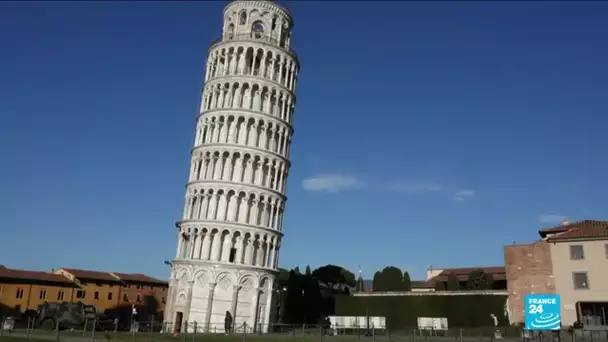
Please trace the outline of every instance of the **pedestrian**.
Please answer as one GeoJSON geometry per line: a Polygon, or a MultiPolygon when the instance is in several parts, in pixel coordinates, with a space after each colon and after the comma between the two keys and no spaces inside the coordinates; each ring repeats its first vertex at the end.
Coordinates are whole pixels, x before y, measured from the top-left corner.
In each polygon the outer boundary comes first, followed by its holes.
{"type": "Polygon", "coordinates": [[[232,325],[233,319],[229,311],[226,311],[225,320],[225,331],[226,335],[230,334],[231,332],[232,325]]]}

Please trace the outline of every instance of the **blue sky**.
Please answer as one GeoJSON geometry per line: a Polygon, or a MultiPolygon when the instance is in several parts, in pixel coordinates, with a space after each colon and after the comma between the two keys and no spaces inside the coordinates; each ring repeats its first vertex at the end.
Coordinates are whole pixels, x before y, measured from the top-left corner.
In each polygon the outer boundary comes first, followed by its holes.
{"type": "MultiPolygon", "coordinates": [[[[287,1],[296,21],[293,40],[301,61],[287,208],[280,262],[282,268],[333,263],[355,270],[360,264],[368,277],[377,269],[390,264],[409,270],[415,279],[423,277],[426,266],[449,267],[502,264],[504,244],[534,241],[537,229],[559,223],[564,215],[570,219],[608,219],[607,137],[608,87],[607,2],[325,2],[287,1]]],[[[220,34],[223,2],[196,2],[152,2],[0,3],[0,152],[0,263],[9,267],[48,270],[62,266],[149,274],[166,278],[169,270],[161,262],[175,256],[175,223],[181,213],[208,44],[220,34]]]]}

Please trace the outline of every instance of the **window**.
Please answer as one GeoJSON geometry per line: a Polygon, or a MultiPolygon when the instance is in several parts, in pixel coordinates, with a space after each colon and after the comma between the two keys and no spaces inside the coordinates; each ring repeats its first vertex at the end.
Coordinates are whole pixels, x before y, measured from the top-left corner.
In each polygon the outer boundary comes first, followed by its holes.
{"type": "Polygon", "coordinates": [[[18,288],[16,292],[16,298],[21,299],[19,298],[23,298],[23,289],[19,288],[18,288]]]}
{"type": "Polygon", "coordinates": [[[163,298],[161,300],[163,304],[166,304],[166,300],[165,297],[161,297],[163,298]]]}
{"type": "Polygon", "coordinates": [[[76,294],[76,298],[80,299],[84,299],[86,296],[86,291],[81,290],[77,290],[76,294]]]}
{"type": "Polygon", "coordinates": [[[246,11],[242,11],[239,16],[239,25],[245,25],[247,20],[247,15],[246,11]]]}
{"type": "Polygon", "coordinates": [[[153,290],[154,290],[154,286],[150,286],[150,289],[153,290]]]}
{"type": "Polygon", "coordinates": [[[136,300],[139,304],[141,302],[141,298],[139,294],[138,294],[136,298],[136,300]]]}
{"type": "Polygon", "coordinates": [[[232,39],[234,36],[234,25],[232,24],[230,24],[227,29],[227,35],[229,39],[232,39]]]}
{"type": "Polygon", "coordinates": [[[99,299],[99,293],[100,292],[96,291],[94,293],[94,299],[97,300],[99,299]]]}
{"type": "Polygon", "coordinates": [[[255,38],[261,38],[263,34],[264,30],[264,27],[262,23],[263,22],[257,21],[252,25],[252,32],[255,38]]]}
{"type": "Polygon", "coordinates": [[[142,289],[142,285],[137,285],[136,288],[138,289],[142,289]]]}
{"type": "Polygon", "coordinates": [[[123,301],[128,302],[129,301],[128,296],[129,295],[125,294],[123,296],[123,301]]]}
{"type": "Polygon", "coordinates": [[[570,256],[571,260],[580,260],[584,259],[583,245],[571,245],[570,248],[570,256]]]}
{"type": "Polygon", "coordinates": [[[63,300],[64,298],[64,292],[63,290],[59,290],[58,292],[57,299],[59,301],[63,300]]]}
{"type": "Polygon", "coordinates": [[[229,258],[229,262],[235,262],[236,256],[236,248],[231,248],[229,258]]]}
{"type": "Polygon", "coordinates": [[[42,289],[40,290],[39,299],[46,299],[46,291],[45,289],[42,289]]]}
{"type": "Polygon", "coordinates": [[[588,277],[586,272],[574,272],[573,275],[574,289],[589,289],[588,277]]]}
{"type": "Polygon", "coordinates": [[[107,296],[108,301],[109,300],[112,300],[113,295],[110,291],[107,296]]]}

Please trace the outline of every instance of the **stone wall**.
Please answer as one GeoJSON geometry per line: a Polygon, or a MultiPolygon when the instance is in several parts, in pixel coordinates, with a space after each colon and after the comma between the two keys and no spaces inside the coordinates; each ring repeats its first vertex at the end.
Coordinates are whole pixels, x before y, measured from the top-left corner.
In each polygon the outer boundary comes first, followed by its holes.
{"type": "Polygon", "coordinates": [[[527,245],[519,245],[505,246],[504,250],[507,281],[508,301],[508,309],[511,324],[524,323],[525,310],[524,303],[525,295],[532,293],[555,293],[555,286],[553,276],[550,247],[548,243],[544,241],[540,241],[535,243],[527,245]]]}

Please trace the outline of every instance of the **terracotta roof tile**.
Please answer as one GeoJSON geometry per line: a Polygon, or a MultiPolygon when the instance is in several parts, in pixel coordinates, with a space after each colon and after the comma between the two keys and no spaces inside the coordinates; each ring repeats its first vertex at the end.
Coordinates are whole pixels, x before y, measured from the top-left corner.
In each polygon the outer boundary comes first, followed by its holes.
{"type": "Polygon", "coordinates": [[[120,282],[120,279],[119,279],[108,272],[93,271],[67,268],[62,267],[61,269],[71,274],[77,278],[81,280],[85,279],[92,280],[97,280],[111,282],[120,282]]]}
{"type": "Polygon", "coordinates": [[[571,239],[581,239],[604,238],[608,238],[608,221],[596,221],[586,220],[563,225],[558,227],[550,228],[539,231],[542,237],[545,237],[549,234],[553,233],[554,235],[547,237],[547,241],[555,241],[571,239]]]}
{"type": "Polygon", "coordinates": [[[440,274],[432,278],[432,280],[446,281],[450,273],[454,273],[459,281],[464,281],[468,280],[468,275],[473,271],[481,269],[487,273],[492,274],[494,280],[506,280],[506,271],[504,266],[494,266],[490,267],[478,267],[456,268],[444,269],[440,274]]]}
{"type": "Polygon", "coordinates": [[[58,283],[74,285],[69,279],[61,275],[47,272],[31,271],[26,270],[10,269],[3,267],[0,270],[0,278],[9,279],[21,280],[28,281],[38,281],[58,283]]]}
{"type": "Polygon", "coordinates": [[[144,274],[136,273],[125,273],[111,272],[120,279],[125,282],[141,283],[160,284],[164,285],[168,284],[168,281],[158,279],[150,277],[144,274]]]}
{"type": "Polygon", "coordinates": [[[417,288],[421,289],[428,288],[435,288],[435,286],[434,282],[430,281],[420,281],[412,280],[411,282],[412,288],[417,288]]]}
{"type": "Polygon", "coordinates": [[[587,229],[604,228],[608,228],[608,221],[588,220],[583,220],[575,222],[562,224],[558,226],[546,228],[539,230],[539,234],[543,237],[547,236],[549,234],[553,234],[565,232],[574,229],[587,229]]]}

